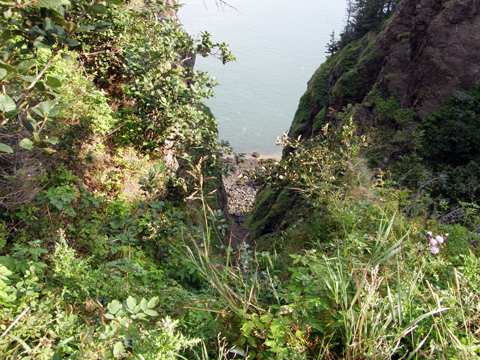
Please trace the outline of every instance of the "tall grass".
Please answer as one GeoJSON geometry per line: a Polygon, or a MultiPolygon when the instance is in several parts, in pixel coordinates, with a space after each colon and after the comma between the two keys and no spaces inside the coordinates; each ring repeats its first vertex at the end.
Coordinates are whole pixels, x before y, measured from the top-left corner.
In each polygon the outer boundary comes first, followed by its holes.
{"type": "MultiPolygon", "coordinates": [[[[480,312],[479,294],[472,290],[471,281],[465,277],[460,269],[451,268],[452,277],[443,282],[443,287],[436,279],[431,269],[442,265],[430,254],[425,252],[415,259],[414,245],[416,236],[412,236],[404,219],[394,214],[389,217],[384,212],[384,217],[378,220],[377,232],[366,253],[354,254],[339,246],[334,254],[317,254],[314,250],[294,257],[298,267],[293,269],[292,277],[281,282],[267,270],[269,287],[259,279],[258,262],[253,261],[249,271],[243,271],[232,259],[232,252],[226,251],[223,266],[214,265],[207,250],[210,246],[198,246],[195,242],[193,248],[187,248],[188,259],[198,270],[203,278],[211,285],[214,295],[221,299],[231,313],[247,322],[252,314],[267,315],[271,318],[290,318],[285,336],[288,341],[283,346],[292,348],[292,341],[289,336],[297,332],[297,343],[302,345],[300,350],[307,358],[324,359],[342,358],[347,359],[466,359],[479,358],[480,312]],[[306,280],[299,290],[289,293],[290,285],[299,283],[295,271],[301,272],[306,280]],[[311,292],[328,302],[328,306],[312,308],[311,292]],[[319,319],[323,319],[324,331],[318,334],[308,328],[319,319]],[[263,302],[267,291],[275,293],[270,298],[276,300],[271,303],[263,302]],[[284,308],[293,309],[290,314],[281,313],[284,308]],[[292,302],[292,293],[299,296],[292,302]],[[398,239],[396,233],[403,234],[398,239]],[[311,339],[317,335],[315,343],[311,339]]],[[[255,358],[248,353],[257,346],[256,353],[267,354],[276,359],[288,358],[278,348],[265,346],[276,340],[274,331],[267,330],[259,331],[264,327],[272,326],[273,321],[263,323],[256,328],[255,342],[243,347],[247,358],[255,358]]],[[[211,239],[207,236],[204,240],[207,244],[211,239]]]]}

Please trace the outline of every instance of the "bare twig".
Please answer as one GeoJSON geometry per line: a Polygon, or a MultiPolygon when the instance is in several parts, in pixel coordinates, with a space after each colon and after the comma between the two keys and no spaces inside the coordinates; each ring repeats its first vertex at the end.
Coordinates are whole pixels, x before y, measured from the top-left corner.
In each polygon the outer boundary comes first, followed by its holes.
{"type": "Polygon", "coordinates": [[[7,334],[16,324],[30,309],[30,307],[27,307],[17,318],[5,331],[0,337],[0,341],[4,336],[8,335],[7,334]]]}

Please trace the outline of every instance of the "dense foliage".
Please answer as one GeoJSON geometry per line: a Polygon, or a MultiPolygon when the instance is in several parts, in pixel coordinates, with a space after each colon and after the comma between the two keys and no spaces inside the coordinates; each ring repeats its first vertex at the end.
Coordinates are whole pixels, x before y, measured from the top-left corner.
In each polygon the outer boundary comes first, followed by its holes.
{"type": "MultiPolygon", "coordinates": [[[[393,14],[395,7],[399,0],[347,0],[347,10],[346,8],[347,18],[345,28],[340,34],[340,39],[337,44],[338,49],[342,49],[351,42],[360,39],[369,32],[378,32],[385,20],[386,20],[393,14]]],[[[335,41],[333,37],[329,45],[331,48],[335,41]]]]}
{"type": "MultiPolygon", "coordinates": [[[[1,49],[0,72],[2,87],[0,98],[1,123],[0,136],[0,204],[2,212],[0,219],[1,284],[0,301],[0,358],[61,358],[71,356],[86,358],[120,358],[132,353],[149,358],[169,359],[183,349],[199,342],[178,334],[178,320],[171,319],[177,302],[191,295],[172,279],[185,277],[170,246],[172,242],[183,243],[182,231],[201,234],[198,209],[185,206],[184,198],[201,188],[209,192],[218,188],[218,177],[223,168],[215,121],[205,110],[201,99],[212,95],[215,84],[207,75],[191,69],[192,56],[213,54],[225,62],[233,59],[225,44],[213,44],[206,32],[197,37],[189,37],[173,17],[177,8],[160,1],[39,1],[1,2],[1,49]]],[[[222,228],[224,220],[220,210],[207,215],[210,221],[222,228]]]]}
{"type": "MultiPolygon", "coordinates": [[[[417,189],[411,180],[394,177],[420,158],[433,162],[444,144],[448,150],[460,145],[464,168],[476,160],[476,114],[479,100],[476,92],[454,98],[441,114],[430,117],[416,131],[414,157],[399,164],[393,175],[380,171],[373,175],[360,155],[371,140],[357,135],[356,107],[348,106],[338,113],[327,107],[330,98],[355,97],[359,83],[356,61],[371,55],[369,38],[350,43],[339,56],[332,56],[318,73],[302,101],[294,124],[297,132],[307,127],[309,100],[323,101],[309,139],[285,136],[280,142],[290,150],[280,162],[270,161],[252,175],[262,189],[249,220],[252,241],[233,250],[228,235],[229,223],[217,205],[222,195],[218,180],[224,169],[215,121],[201,102],[216,84],[204,74],[193,70],[189,57],[213,54],[225,62],[233,59],[224,44],[212,44],[207,33],[189,38],[172,16],[176,8],[159,1],[88,1],[38,0],[1,3],[0,113],[0,359],[222,359],[235,358],[262,359],[432,359],[470,359],[480,357],[479,283],[480,265],[477,255],[479,213],[474,190],[470,201],[462,201],[453,222],[430,186],[417,189]],[[340,69],[338,86],[330,90],[326,79],[333,68],[340,69]],[[465,143],[448,132],[449,125],[469,134],[465,143]],[[445,128],[441,120],[450,117],[445,128]]],[[[406,127],[411,120],[410,113],[399,108],[397,98],[385,99],[372,92],[378,116],[406,127]]],[[[448,155],[435,171],[443,173],[452,161],[448,155]]],[[[424,162],[420,174],[431,176],[424,162]]]]}
{"type": "Polygon", "coordinates": [[[253,232],[258,236],[258,252],[255,259],[257,283],[247,286],[257,297],[245,299],[245,303],[252,304],[252,314],[243,321],[242,332],[251,349],[269,358],[372,358],[376,359],[415,358],[465,359],[479,357],[479,336],[475,333],[480,327],[478,312],[478,273],[473,280],[471,265],[478,271],[478,256],[474,251],[478,242],[478,205],[464,203],[455,220],[445,216],[448,208],[437,208],[436,212],[431,213],[432,199],[427,191],[419,192],[393,181],[389,174],[381,171],[375,176],[359,156],[361,147],[368,144],[368,139],[357,138],[353,122],[356,108],[350,106],[342,113],[330,115],[334,122],[324,125],[321,134],[304,142],[293,141],[295,149],[277,163],[269,165],[269,172],[255,174],[256,179],[266,181],[248,220],[253,232]],[[283,193],[289,194],[285,203],[283,193]],[[270,258],[265,265],[265,256],[270,258]]]}

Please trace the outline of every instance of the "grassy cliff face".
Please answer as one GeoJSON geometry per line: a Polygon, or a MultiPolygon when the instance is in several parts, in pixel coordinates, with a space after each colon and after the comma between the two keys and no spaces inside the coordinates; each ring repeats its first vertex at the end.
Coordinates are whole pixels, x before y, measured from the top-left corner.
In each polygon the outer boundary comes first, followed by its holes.
{"type": "MultiPolygon", "coordinates": [[[[367,134],[372,142],[371,147],[363,153],[371,167],[391,172],[394,179],[403,179],[401,184],[416,187],[435,179],[436,187],[430,190],[438,196],[444,196],[449,202],[466,201],[477,191],[465,184],[476,177],[476,127],[478,123],[478,108],[472,109],[477,100],[475,87],[480,84],[480,74],[476,68],[480,58],[479,45],[475,35],[480,24],[480,15],[474,2],[451,1],[440,3],[431,1],[423,3],[413,0],[405,0],[398,4],[394,14],[384,25],[379,33],[369,33],[361,39],[351,42],[340,51],[327,59],[317,70],[309,81],[307,90],[301,98],[289,132],[291,137],[309,139],[318,135],[325,124],[337,121],[330,114],[334,111],[340,111],[349,104],[360,104],[353,117],[360,133],[367,134]],[[449,135],[440,132],[447,128],[456,130],[449,135]],[[446,156],[454,161],[443,161],[446,156]],[[438,184],[437,179],[442,179],[442,185],[438,184]]],[[[291,149],[287,148],[283,157],[289,156],[291,149]]]]}

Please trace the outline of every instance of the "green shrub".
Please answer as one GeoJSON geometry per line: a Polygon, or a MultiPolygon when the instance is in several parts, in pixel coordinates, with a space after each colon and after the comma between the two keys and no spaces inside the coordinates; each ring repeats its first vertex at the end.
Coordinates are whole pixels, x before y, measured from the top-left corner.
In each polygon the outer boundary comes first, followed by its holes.
{"type": "Polygon", "coordinates": [[[358,72],[354,70],[350,70],[342,75],[337,81],[335,85],[332,90],[332,95],[338,98],[342,98],[346,96],[351,97],[355,97],[358,89],[362,82],[361,78],[358,72]]]}

